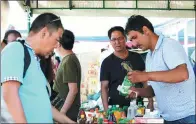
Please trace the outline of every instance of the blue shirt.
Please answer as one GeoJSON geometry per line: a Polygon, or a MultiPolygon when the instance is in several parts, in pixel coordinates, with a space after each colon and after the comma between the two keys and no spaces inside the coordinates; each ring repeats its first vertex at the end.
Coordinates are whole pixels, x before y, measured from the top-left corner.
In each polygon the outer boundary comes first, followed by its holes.
{"type": "Polygon", "coordinates": [[[40,64],[38,59],[34,53],[33,49],[31,48],[26,44],[24,45],[28,46],[28,50],[31,58],[31,62],[24,78],[23,79],[24,59],[24,49],[20,42],[14,42],[9,44],[3,49],[3,50],[1,54],[1,83],[5,83],[6,81],[13,80],[18,81],[22,84],[21,85],[19,89],[19,96],[24,110],[25,116],[27,120],[28,123],[53,123],[52,113],[51,106],[48,94],[46,88],[47,81],[40,67],[40,64]]]}
{"type": "Polygon", "coordinates": [[[169,83],[161,82],[149,81],[148,84],[151,85],[154,91],[159,111],[163,118],[168,121],[172,121],[180,119],[186,117],[190,115],[195,115],[195,78],[193,70],[189,60],[184,50],[183,46],[179,42],[169,38],[167,38],[162,35],[160,35],[154,51],[152,53],[151,51],[147,54],[146,61],[146,70],[147,72],[158,71],[167,71],[173,69],[182,64],[186,64],[189,74],[189,79],[185,81],[177,83],[169,83]]]}

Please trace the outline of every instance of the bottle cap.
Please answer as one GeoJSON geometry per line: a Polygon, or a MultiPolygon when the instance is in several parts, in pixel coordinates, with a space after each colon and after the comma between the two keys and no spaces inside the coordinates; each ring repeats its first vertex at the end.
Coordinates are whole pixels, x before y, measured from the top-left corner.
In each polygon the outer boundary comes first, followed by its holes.
{"type": "Polygon", "coordinates": [[[81,118],[84,118],[84,115],[82,113],[81,118]]]}

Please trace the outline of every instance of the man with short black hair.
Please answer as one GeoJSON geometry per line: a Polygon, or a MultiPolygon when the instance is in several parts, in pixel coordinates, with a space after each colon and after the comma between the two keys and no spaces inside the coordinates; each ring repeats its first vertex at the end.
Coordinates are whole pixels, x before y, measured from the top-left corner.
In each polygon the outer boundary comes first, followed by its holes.
{"type": "Polygon", "coordinates": [[[39,57],[44,57],[50,55],[57,46],[60,39],[61,39],[63,31],[63,27],[60,18],[55,15],[51,13],[45,13],[38,16],[33,22],[30,29],[29,35],[28,35],[24,44],[26,47],[30,56],[30,64],[26,72],[26,74],[23,78],[24,66],[25,62],[24,61],[25,56],[24,49],[23,45],[18,42],[14,42],[10,43],[2,50],[1,57],[1,75],[2,91],[5,102],[9,111],[12,116],[15,123],[53,123],[52,112],[51,106],[48,94],[46,89],[47,81],[40,67],[39,57]]]}
{"type": "MultiPolygon", "coordinates": [[[[108,108],[108,105],[120,105],[120,107],[127,106],[131,105],[130,104],[131,99],[127,99],[123,96],[119,95],[119,91],[117,91],[117,89],[118,85],[122,85],[122,83],[124,79],[127,74],[127,71],[121,65],[122,62],[126,62],[133,70],[138,70],[142,71],[145,70],[145,66],[144,62],[141,57],[138,53],[128,51],[126,48],[126,36],[124,32],[124,29],[120,26],[116,26],[111,28],[108,32],[108,37],[110,38],[110,42],[114,50],[114,53],[113,53],[103,60],[101,67],[100,75],[101,87],[101,95],[104,108],[106,112],[108,108]]],[[[136,87],[143,87],[142,83],[140,81],[140,84],[137,84],[136,87]]],[[[137,99],[138,102],[142,102],[143,104],[143,100],[141,97],[137,99]]]]}
{"type": "Polygon", "coordinates": [[[75,39],[74,35],[71,31],[67,30],[65,30],[57,48],[57,51],[62,58],[62,59],[57,71],[55,80],[54,81],[53,89],[58,93],[57,97],[52,101],[53,105],[57,108],[64,114],[65,114],[71,119],[75,121],[77,121],[77,116],[79,111],[80,105],[80,93],[81,73],[81,68],[80,63],[77,57],[73,51],[72,50],[74,45],[75,39]],[[62,100],[61,104],[55,104],[60,100],[62,100]]]}
{"type": "MultiPolygon", "coordinates": [[[[154,31],[154,29],[150,21],[146,18],[140,15],[132,15],[128,20],[126,26],[126,32],[128,35],[130,40],[136,44],[140,49],[144,50],[150,50],[146,58],[146,72],[137,71],[129,72],[129,80],[134,83],[141,82],[148,82],[148,88],[132,88],[130,89],[138,93],[138,95],[144,97],[151,97],[155,96],[159,110],[161,115],[164,119],[166,123],[195,123],[195,78],[193,70],[189,60],[184,50],[183,46],[179,42],[164,36],[162,34],[158,36],[154,31]]],[[[135,94],[131,93],[130,98],[135,97],[135,94]]]]}

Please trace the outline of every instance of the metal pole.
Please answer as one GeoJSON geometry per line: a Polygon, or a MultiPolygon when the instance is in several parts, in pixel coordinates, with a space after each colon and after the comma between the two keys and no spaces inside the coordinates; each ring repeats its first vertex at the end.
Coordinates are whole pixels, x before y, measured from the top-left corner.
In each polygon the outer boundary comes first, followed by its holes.
{"type": "Polygon", "coordinates": [[[38,0],[36,0],[36,8],[40,8],[38,6],[38,0]]]}
{"type": "Polygon", "coordinates": [[[27,14],[27,21],[28,33],[29,31],[31,26],[31,22],[32,10],[31,8],[27,6],[26,10],[27,14]]]}
{"type": "Polygon", "coordinates": [[[103,9],[105,9],[105,0],[103,0],[103,9]]]}
{"type": "Polygon", "coordinates": [[[72,6],[72,0],[69,0],[69,8],[71,11],[73,7],[72,6]]]}
{"type": "Polygon", "coordinates": [[[170,0],[168,0],[168,4],[167,9],[170,10],[171,10],[170,5],[170,0]]]}
{"type": "Polygon", "coordinates": [[[136,9],[138,9],[138,0],[136,0],[136,9]]]}
{"type": "MultiPolygon", "coordinates": [[[[169,8],[171,9],[165,8],[113,8],[107,7],[109,8],[71,8],[74,9],[81,9],[85,10],[90,9],[103,9],[108,10],[106,9],[114,10],[118,9],[125,10],[174,10],[189,11],[195,11],[195,9],[185,9],[181,8],[183,9],[175,8],[169,8]]],[[[34,10],[35,9],[36,10],[41,9],[39,10],[44,9],[49,9],[47,10],[52,9],[57,9],[55,10],[62,9],[60,10],[65,9],[71,9],[69,7],[67,8],[49,8],[45,7],[47,8],[31,8],[34,10]]]]}

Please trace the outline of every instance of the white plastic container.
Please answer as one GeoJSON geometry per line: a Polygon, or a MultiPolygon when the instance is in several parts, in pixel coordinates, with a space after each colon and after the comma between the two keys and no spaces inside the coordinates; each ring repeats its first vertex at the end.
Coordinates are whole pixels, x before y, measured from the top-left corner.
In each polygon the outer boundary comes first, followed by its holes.
{"type": "Polygon", "coordinates": [[[149,118],[150,116],[150,109],[145,109],[145,115],[142,117],[146,118],[149,118]]]}
{"type": "Polygon", "coordinates": [[[130,102],[130,106],[128,108],[127,114],[127,118],[131,120],[132,119],[136,116],[137,109],[136,100],[132,100],[134,101],[130,102]]]}

